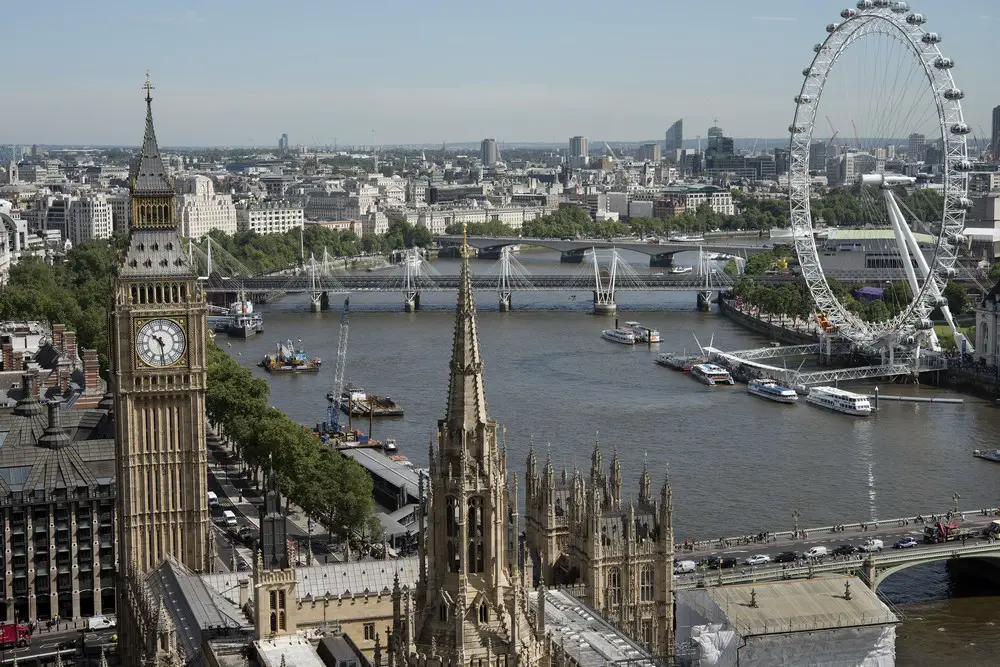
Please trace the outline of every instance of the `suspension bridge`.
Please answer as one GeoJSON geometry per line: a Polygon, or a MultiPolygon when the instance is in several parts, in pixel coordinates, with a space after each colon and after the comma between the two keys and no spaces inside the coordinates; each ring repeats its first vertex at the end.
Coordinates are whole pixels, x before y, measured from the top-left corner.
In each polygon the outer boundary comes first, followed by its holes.
{"type": "MultiPolygon", "coordinates": [[[[325,250],[319,258],[312,254],[301,265],[263,275],[253,273],[209,238],[204,245],[190,243],[189,253],[199,272],[206,293],[217,303],[224,304],[241,292],[256,302],[272,301],[290,293],[308,293],[313,311],[327,310],[331,294],[363,292],[396,292],[403,296],[405,311],[420,310],[420,297],[423,292],[458,290],[459,276],[442,274],[416,249],[407,249],[397,264],[387,270],[352,274],[343,271],[343,258],[335,258],[325,250]]],[[[707,253],[699,253],[698,266],[640,275],[620,254],[617,248],[593,248],[584,255],[580,269],[574,273],[555,275],[532,275],[515,257],[508,245],[500,250],[500,258],[487,270],[472,277],[474,290],[496,292],[501,312],[511,310],[514,292],[549,291],[589,291],[593,293],[594,313],[613,314],[617,310],[616,295],[622,291],[680,291],[697,293],[699,307],[708,309],[714,293],[731,289],[737,276],[727,275],[707,253]]],[[[793,282],[797,277],[790,275],[767,276],[765,283],[778,285],[793,282]]],[[[737,266],[743,267],[743,258],[737,258],[737,266]]]]}

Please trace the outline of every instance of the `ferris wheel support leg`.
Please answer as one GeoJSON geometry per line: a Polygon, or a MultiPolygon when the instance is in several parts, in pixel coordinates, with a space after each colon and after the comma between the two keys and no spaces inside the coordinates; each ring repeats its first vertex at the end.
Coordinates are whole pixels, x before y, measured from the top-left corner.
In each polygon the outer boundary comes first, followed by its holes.
{"type": "Polygon", "coordinates": [[[910,253],[903,228],[908,226],[890,189],[883,189],[883,193],[901,260],[907,279],[914,297],[920,293],[920,287],[915,272],[912,261],[909,261],[910,253]]]}

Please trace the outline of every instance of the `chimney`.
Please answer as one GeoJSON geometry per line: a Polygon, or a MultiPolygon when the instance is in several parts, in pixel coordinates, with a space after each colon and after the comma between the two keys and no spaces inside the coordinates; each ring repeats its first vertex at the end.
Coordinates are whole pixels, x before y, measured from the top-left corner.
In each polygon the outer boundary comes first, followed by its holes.
{"type": "Polygon", "coordinates": [[[62,350],[62,354],[72,362],[78,361],[79,357],[76,336],[76,331],[66,331],[64,334],[64,347],[62,350]]]}
{"type": "Polygon", "coordinates": [[[15,370],[13,367],[13,346],[9,341],[2,344],[2,361],[0,361],[0,365],[4,371],[10,371],[15,370]]]}
{"type": "Polygon", "coordinates": [[[48,428],[52,430],[61,430],[60,405],[60,401],[52,401],[48,403],[48,428]]]}
{"type": "Polygon", "coordinates": [[[82,351],[83,381],[83,388],[85,392],[90,392],[99,391],[100,380],[99,375],[99,361],[96,349],[90,349],[84,348],[82,351]]]}
{"type": "Polygon", "coordinates": [[[64,349],[65,328],[65,324],[54,324],[52,328],[52,345],[58,352],[63,353],[64,349]]]}
{"type": "Polygon", "coordinates": [[[13,352],[12,357],[11,371],[18,371],[25,370],[24,352],[20,350],[13,352]]]}
{"type": "Polygon", "coordinates": [[[38,394],[37,377],[32,374],[25,374],[21,376],[22,386],[22,394],[25,399],[37,398],[38,394]]]}

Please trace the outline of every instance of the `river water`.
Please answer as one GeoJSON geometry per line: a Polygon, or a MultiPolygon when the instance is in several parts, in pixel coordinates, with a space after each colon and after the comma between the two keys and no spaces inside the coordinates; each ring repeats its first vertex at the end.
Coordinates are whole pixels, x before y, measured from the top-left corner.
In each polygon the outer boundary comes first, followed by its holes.
{"type": "MultiPolygon", "coordinates": [[[[514,312],[498,313],[496,294],[479,293],[479,325],[490,416],[505,425],[510,469],[523,479],[524,463],[531,441],[542,462],[548,451],[558,467],[588,469],[595,439],[600,442],[606,463],[616,447],[623,460],[626,494],[636,494],[644,459],[648,461],[657,489],[669,463],[678,540],[792,529],[792,510],[799,510],[802,527],[948,511],[957,492],[963,509],[996,506],[1000,466],[972,458],[973,447],[994,446],[1000,410],[969,396],[962,405],[883,402],[876,417],[856,419],[803,405],[781,406],[748,396],[742,387],[707,388],[683,374],[653,364],[658,351],[697,350],[696,340],[730,350],[760,347],[768,343],[715,314],[697,312],[694,293],[623,292],[618,296],[619,319],[635,319],[662,332],[659,346],[630,348],[601,340],[599,333],[613,320],[590,315],[591,293],[514,293],[514,312]]],[[[424,293],[419,313],[403,313],[401,294],[352,294],[347,374],[349,381],[402,403],[406,417],[374,422],[375,438],[394,437],[415,466],[426,466],[428,442],[445,409],[455,294],[424,293]]],[[[908,569],[887,580],[879,590],[905,619],[899,630],[898,665],[966,665],[991,663],[1000,646],[993,622],[1000,623],[1000,590],[978,581],[973,587],[950,574],[942,563],[908,569]]],[[[324,421],[339,335],[339,297],[330,297],[337,311],[310,314],[306,297],[299,294],[262,307],[267,331],[252,340],[219,339],[242,363],[271,382],[273,404],[301,423],[324,421]],[[322,357],[326,363],[318,375],[268,376],[254,365],[282,339],[301,340],[308,354],[322,357]]],[[[557,252],[524,252],[519,259],[531,273],[575,273],[585,268],[559,264],[557,252]]],[[[952,395],[929,387],[882,385],[883,394],[952,395]]],[[[442,273],[457,273],[457,260],[436,260],[432,266],[442,273]]],[[[645,256],[630,256],[636,272],[660,271],[643,266],[645,256]]],[[[493,262],[473,260],[473,272],[488,272],[493,262]]],[[[695,263],[697,258],[679,255],[677,263],[695,263]]]]}

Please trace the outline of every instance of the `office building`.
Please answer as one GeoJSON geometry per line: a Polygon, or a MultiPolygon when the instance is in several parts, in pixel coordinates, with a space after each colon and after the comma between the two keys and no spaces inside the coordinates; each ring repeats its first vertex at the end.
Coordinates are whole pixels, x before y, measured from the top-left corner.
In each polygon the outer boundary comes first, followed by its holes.
{"type": "MultiPolygon", "coordinates": [[[[5,525],[3,565],[7,574],[0,579],[0,618],[8,623],[62,616],[68,619],[115,612],[116,539],[114,510],[116,493],[114,429],[104,402],[101,409],[66,409],[59,387],[42,387],[36,371],[21,376],[19,400],[9,414],[0,416],[0,473],[5,487],[0,510],[5,525]],[[57,400],[40,401],[44,395],[58,396],[57,400]]],[[[78,357],[73,363],[52,344],[45,344],[36,356],[57,355],[61,361],[81,365],[78,357]]],[[[95,350],[84,350],[92,365],[91,374],[96,378],[98,361],[95,350]]]]}
{"type": "Polygon", "coordinates": [[[683,119],[679,119],[665,132],[664,155],[669,161],[677,161],[679,153],[683,148],[683,119]]]}
{"type": "Polygon", "coordinates": [[[280,156],[284,156],[288,154],[289,150],[289,139],[287,133],[283,133],[279,139],[278,146],[278,151],[280,156]]]}
{"type": "Polygon", "coordinates": [[[216,194],[211,178],[201,175],[180,177],[175,180],[175,191],[177,195],[177,220],[181,236],[198,240],[213,230],[218,230],[230,235],[237,233],[237,213],[231,194],[216,194]]]}
{"type": "Polygon", "coordinates": [[[992,152],[995,163],[1000,164],[1000,106],[995,106],[992,112],[992,122],[991,135],[990,139],[992,152]]]}
{"type": "Polygon", "coordinates": [[[908,161],[913,162],[923,161],[925,152],[926,138],[924,134],[917,133],[913,133],[908,137],[907,152],[907,157],[908,161]]]}
{"type": "Polygon", "coordinates": [[[815,141],[811,143],[809,151],[809,172],[822,173],[826,171],[828,143],[822,141],[815,141]]]}
{"type": "Polygon", "coordinates": [[[581,158],[586,161],[589,157],[589,145],[588,138],[584,136],[575,136],[570,138],[569,143],[569,156],[571,160],[575,158],[581,158]]]}
{"type": "Polygon", "coordinates": [[[72,244],[77,245],[93,239],[109,239],[113,230],[113,213],[111,204],[104,193],[89,193],[81,196],[71,204],[66,221],[66,229],[65,236],[72,244]]]}
{"type": "Polygon", "coordinates": [[[484,167],[493,167],[499,160],[496,139],[488,138],[481,141],[481,161],[484,167]]]}
{"type": "Polygon", "coordinates": [[[656,163],[662,159],[661,148],[658,143],[649,143],[641,145],[636,152],[636,159],[640,161],[646,161],[656,163]]]}
{"type": "Polygon", "coordinates": [[[201,286],[183,248],[177,227],[174,187],[166,173],[155,136],[151,106],[151,87],[147,81],[145,135],[140,153],[129,179],[133,209],[129,243],[114,277],[115,303],[111,319],[111,377],[115,378],[114,397],[118,498],[119,557],[117,566],[120,655],[126,667],[145,665],[157,657],[156,614],[151,597],[144,591],[143,576],[169,558],[193,571],[209,571],[215,557],[207,494],[206,410],[205,406],[207,311],[201,286]]]}
{"type": "MultiPolygon", "coordinates": [[[[302,206],[289,201],[268,201],[264,202],[243,202],[236,209],[237,231],[254,231],[260,234],[285,233],[290,230],[304,227],[304,212],[302,206]]],[[[345,219],[342,215],[334,219],[345,219]]]]}

